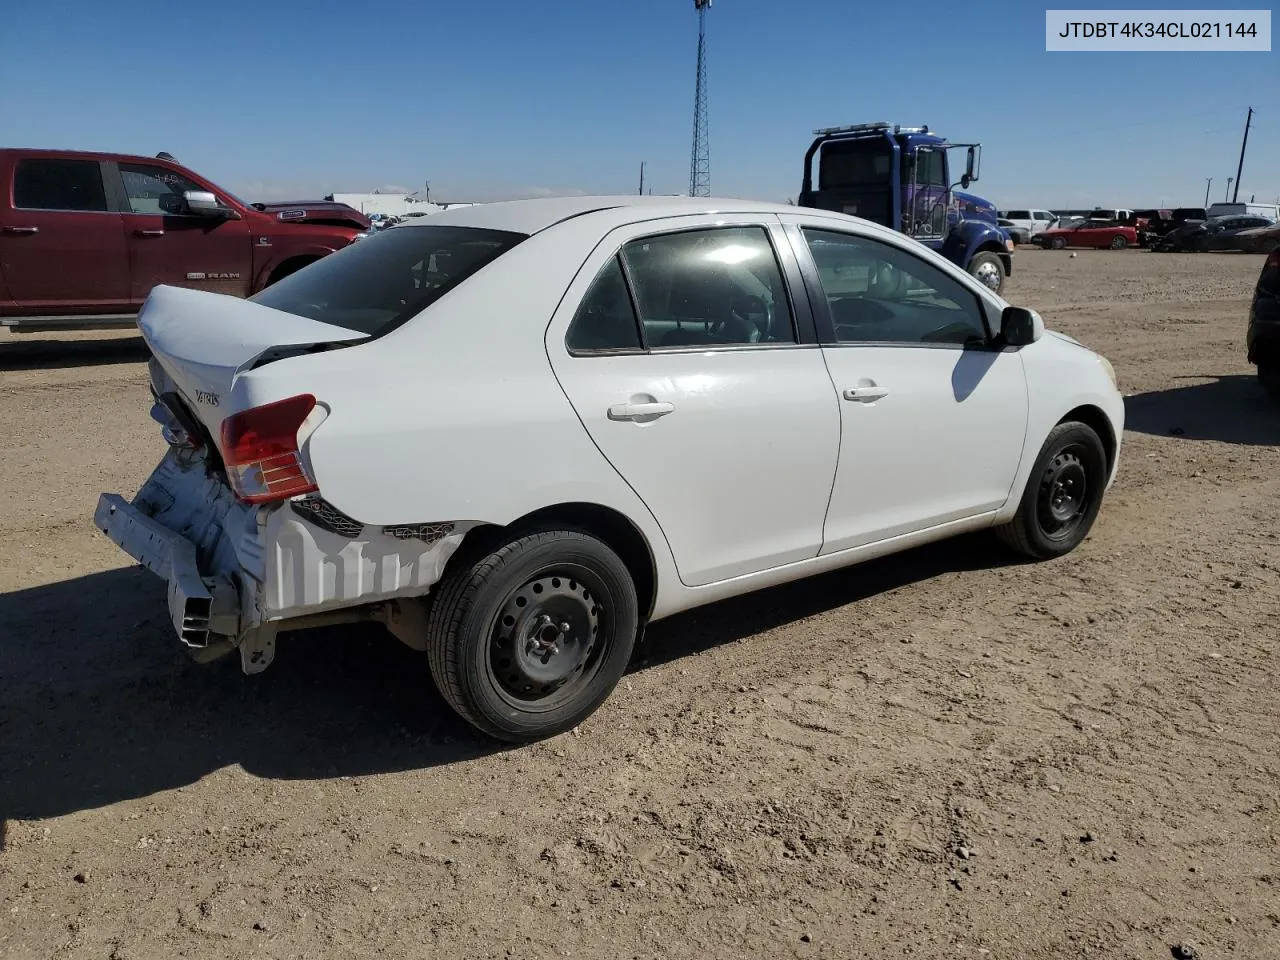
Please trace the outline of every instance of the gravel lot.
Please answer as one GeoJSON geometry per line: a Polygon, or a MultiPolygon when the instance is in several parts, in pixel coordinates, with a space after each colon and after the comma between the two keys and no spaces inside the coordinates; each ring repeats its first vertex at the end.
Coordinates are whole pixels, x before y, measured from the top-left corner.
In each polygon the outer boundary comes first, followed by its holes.
{"type": "Polygon", "coordinates": [[[630,676],[579,733],[521,750],[494,750],[446,712],[421,658],[374,630],[335,630],[285,639],[269,672],[245,679],[234,660],[202,668],[184,658],[166,623],[162,586],[91,527],[100,490],[134,491],[162,454],[137,338],[0,339],[0,943],[3,958],[282,957],[810,957],[1167,958],[1183,944],[1203,957],[1280,958],[1280,420],[1244,363],[1243,330],[1260,256],[1021,251],[1008,295],[1112,359],[1130,403],[1120,475],[1092,535],[1073,556],[1043,565],[1014,564],[984,537],[965,538],[724,604],[655,626],[630,676]]]}

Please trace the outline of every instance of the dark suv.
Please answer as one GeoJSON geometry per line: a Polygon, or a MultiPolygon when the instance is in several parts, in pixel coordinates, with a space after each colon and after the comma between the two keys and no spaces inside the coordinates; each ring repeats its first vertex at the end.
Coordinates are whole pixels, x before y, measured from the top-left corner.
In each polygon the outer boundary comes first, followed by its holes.
{"type": "Polygon", "coordinates": [[[1260,274],[1252,303],[1246,341],[1248,362],[1256,364],[1259,380],[1275,400],[1280,401],[1280,247],[1269,255],[1260,274]]]}

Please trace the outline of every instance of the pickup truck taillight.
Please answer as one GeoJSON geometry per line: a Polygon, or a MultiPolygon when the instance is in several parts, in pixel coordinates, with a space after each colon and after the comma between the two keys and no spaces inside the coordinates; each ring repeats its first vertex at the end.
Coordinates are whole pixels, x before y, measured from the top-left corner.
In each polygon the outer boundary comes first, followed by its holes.
{"type": "Polygon", "coordinates": [[[236,496],[244,503],[266,503],[316,491],[318,487],[303,462],[300,451],[299,432],[317,405],[315,396],[300,395],[234,414],[223,421],[221,428],[221,446],[228,479],[236,496]]]}

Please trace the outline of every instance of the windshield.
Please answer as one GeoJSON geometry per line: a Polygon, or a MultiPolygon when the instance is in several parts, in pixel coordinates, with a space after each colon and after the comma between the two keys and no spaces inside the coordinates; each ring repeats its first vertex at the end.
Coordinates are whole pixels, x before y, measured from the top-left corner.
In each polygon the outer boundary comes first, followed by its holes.
{"type": "Polygon", "coordinates": [[[396,227],[370,236],[283,279],[249,299],[264,306],[375,336],[386,332],[409,319],[527,237],[523,234],[455,226],[426,225],[396,227]]]}

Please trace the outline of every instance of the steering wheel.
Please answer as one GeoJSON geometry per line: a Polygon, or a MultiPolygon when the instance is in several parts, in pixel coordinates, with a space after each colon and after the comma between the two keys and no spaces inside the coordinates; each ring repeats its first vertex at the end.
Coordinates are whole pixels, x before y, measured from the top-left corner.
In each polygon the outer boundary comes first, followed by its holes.
{"type": "Polygon", "coordinates": [[[971,325],[962,321],[955,321],[932,330],[920,337],[921,342],[936,342],[962,344],[967,344],[972,340],[984,341],[982,337],[977,333],[971,325]]]}

